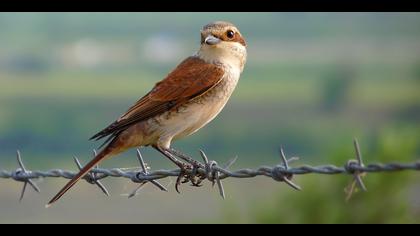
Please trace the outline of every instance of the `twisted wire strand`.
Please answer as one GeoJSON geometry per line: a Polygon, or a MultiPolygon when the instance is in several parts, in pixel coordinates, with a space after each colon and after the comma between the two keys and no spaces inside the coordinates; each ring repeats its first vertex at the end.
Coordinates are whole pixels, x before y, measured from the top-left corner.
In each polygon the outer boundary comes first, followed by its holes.
{"type": "MultiPolygon", "coordinates": [[[[364,191],[367,191],[361,177],[366,173],[390,172],[410,170],[415,171],[420,171],[420,160],[412,163],[378,163],[363,165],[361,154],[357,140],[354,140],[354,144],[356,156],[356,160],[349,160],[342,168],[334,165],[327,165],[315,166],[305,165],[297,167],[289,167],[289,163],[297,158],[286,159],[283,149],[280,149],[282,163],[273,167],[269,166],[262,166],[256,169],[241,169],[234,171],[228,169],[236,160],[236,158],[230,161],[222,168],[216,161],[210,161],[204,152],[200,151],[204,164],[186,156],[179,156],[183,159],[194,166],[194,168],[187,169],[182,174],[187,182],[191,181],[195,186],[199,186],[202,180],[207,179],[214,184],[217,183],[221,195],[224,199],[225,194],[221,180],[228,178],[251,178],[259,176],[269,177],[276,181],[284,182],[296,190],[302,190],[299,186],[291,181],[293,175],[319,174],[332,175],[345,174],[354,176],[353,186],[356,185],[364,191]],[[196,177],[200,177],[197,184],[196,177]]],[[[96,184],[106,195],[110,195],[107,190],[99,180],[109,177],[118,177],[126,178],[141,185],[128,196],[130,197],[135,196],[143,185],[150,182],[162,191],[167,191],[167,189],[157,181],[167,177],[179,177],[181,170],[177,169],[171,170],[160,170],[150,171],[145,163],[139,150],[137,150],[137,155],[141,168],[135,171],[122,168],[118,168],[106,169],[97,167],[91,170],[83,179],[92,184],[96,184]]],[[[27,185],[28,184],[39,193],[39,187],[31,180],[41,178],[62,178],[71,179],[78,173],[73,171],[58,169],[53,169],[45,171],[34,171],[26,169],[22,161],[19,151],[17,153],[17,160],[20,167],[13,171],[4,170],[0,170],[0,178],[24,182],[24,186],[21,195],[20,200],[22,199],[27,185]]],[[[77,158],[74,159],[79,169],[83,167],[77,158]]],[[[354,186],[349,191],[347,199],[353,194],[354,186]]]]}
{"type": "MultiPolygon", "coordinates": [[[[287,170],[280,166],[271,167],[267,166],[262,166],[256,169],[251,169],[247,168],[234,171],[227,170],[217,165],[213,168],[218,171],[221,172],[220,179],[225,179],[229,177],[238,178],[251,178],[259,176],[273,177],[273,172],[277,172],[277,175],[286,175],[291,174],[295,175],[316,174],[324,174],[328,175],[341,174],[352,174],[356,171],[372,173],[377,172],[388,172],[410,170],[420,171],[420,160],[419,162],[409,163],[394,163],[384,164],[380,163],[370,164],[366,166],[339,167],[332,165],[312,166],[306,165],[288,169],[287,170]]],[[[159,170],[151,171],[146,175],[142,175],[140,171],[125,171],[119,168],[106,169],[100,168],[95,168],[90,172],[97,174],[97,179],[102,179],[108,177],[120,177],[127,178],[136,182],[156,180],[168,177],[175,177],[179,175],[180,171],[179,169],[169,170],[159,170]]],[[[22,181],[30,179],[45,178],[50,177],[72,179],[77,173],[77,172],[59,169],[53,169],[45,171],[33,171],[23,172],[19,169],[14,171],[0,170],[0,178],[8,179],[10,178],[22,181]]],[[[198,169],[198,174],[204,174],[207,172],[202,169],[198,169]]]]}

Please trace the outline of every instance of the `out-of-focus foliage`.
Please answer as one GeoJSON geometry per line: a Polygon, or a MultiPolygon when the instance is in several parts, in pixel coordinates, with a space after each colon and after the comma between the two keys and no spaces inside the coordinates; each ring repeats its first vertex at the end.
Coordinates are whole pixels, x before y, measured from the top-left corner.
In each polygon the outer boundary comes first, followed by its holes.
{"type": "MultiPolygon", "coordinates": [[[[420,14],[416,13],[0,13],[0,168],[15,168],[14,151],[21,148],[26,163],[33,169],[74,168],[71,156],[76,155],[84,161],[90,159],[92,149],[100,144],[88,141],[89,137],[113,121],[185,57],[199,48],[199,31],[203,24],[216,20],[229,20],[238,26],[248,43],[248,61],[238,87],[224,111],[204,129],[189,138],[175,143],[175,147],[192,154],[202,147],[211,158],[224,162],[235,155],[239,155],[238,168],[278,163],[277,149],[282,144],[288,154],[300,156],[303,164],[342,164],[353,155],[352,138],[358,136],[366,162],[415,161],[420,155],[420,83],[420,14]]],[[[380,222],[420,222],[420,194],[418,182],[419,172],[393,174],[370,174],[365,179],[370,192],[356,195],[346,204],[343,191],[351,178],[347,176],[304,176],[296,178],[305,191],[297,193],[269,180],[257,182],[241,180],[242,185],[227,179],[226,188],[228,199],[224,202],[214,200],[192,199],[188,197],[211,192],[210,188],[195,189],[181,196],[151,192],[138,198],[147,201],[131,202],[117,197],[97,202],[85,196],[90,193],[82,184],[63,201],[61,210],[45,212],[39,209],[62,184],[49,179],[50,187],[39,196],[38,202],[21,209],[14,205],[15,183],[0,181],[0,212],[13,212],[13,216],[0,215],[0,222],[63,222],[92,221],[92,215],[100,221],[138,221],[214,222],[380,222]],[[75,204],[87,205],[93,210],[81,215],[76,210],[75,204]],[[24,214],[30,208],[35,214],[24,214]],[[181,210],[183,217],[174,213],[181,210]]],[[[133,151],[103,163],[107,167],[122,167],[136,165],[133,151]]],[[[174,168],[171,164],[151,150],[145,150],[146,161],[156,168],[174,168]]],[[[127,186],[110,182],[111,189],[128,191],[127,186]]]]}

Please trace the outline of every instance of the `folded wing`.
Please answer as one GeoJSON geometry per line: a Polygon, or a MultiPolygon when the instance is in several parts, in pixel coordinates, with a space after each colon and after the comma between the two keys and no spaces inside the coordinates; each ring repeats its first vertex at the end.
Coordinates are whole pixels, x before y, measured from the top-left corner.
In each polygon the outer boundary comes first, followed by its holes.
{"type": "Polygon", "coordinates": [[[157,83],[152,90],[133,105],[129,110],[113,123],[95,135],[91,139],[99,140],[103,138],[109,136],[103,145],[107,143],[123,131],[134,124],[148,119],[163,113],[173,108],[181,105],[190,100],[202,95],[219,83],[223,79],[224,71],[220,66],[206,62],[196,57],[189,57],[179,65],[163,80],[157,83]]]}

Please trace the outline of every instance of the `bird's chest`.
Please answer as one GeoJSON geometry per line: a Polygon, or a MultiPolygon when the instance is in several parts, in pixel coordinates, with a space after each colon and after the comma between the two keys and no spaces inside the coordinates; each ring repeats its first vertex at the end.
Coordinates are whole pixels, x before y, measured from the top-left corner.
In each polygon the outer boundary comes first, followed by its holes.
{"type": "Polygon", "coordinates": [[[159,121],[165,129],[163,135],[172,136],[176,139],[192,134],[212,120],[219,114],[227,102],[234,90],[239,79],[239,72],[232,71],[228,71],[225,75],[221,82],[204,94],[194,99],[159,118],[159,121]]]}

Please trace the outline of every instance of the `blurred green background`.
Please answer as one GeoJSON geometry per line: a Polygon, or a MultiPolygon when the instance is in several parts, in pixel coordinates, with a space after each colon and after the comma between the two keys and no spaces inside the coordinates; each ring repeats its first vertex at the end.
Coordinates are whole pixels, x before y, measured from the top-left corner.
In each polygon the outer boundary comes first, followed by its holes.
{"type": "MultiPolygon", "coordinates": [[[[209,157],[222,163],[237,155],[239,159],[233,168],[279,164],[278,149],[282,144],[289,156],[298,156],[302,159],[294,165],[313,164],[333,164],[341,166],[354,155],[352,139],[358,137],[366,163],[379,162],[408,162],[418,160],[420,152],[420,14],[416,13],[0,13],[0,169],[16,169],[15,150],[20,149],[28,168],[45,170],[51,168],[76,169],[71,158],[75,155],[86,163],[100,143],[88,141],[89,137],[113,121],[184,58],[199,48],[199,31],[204,24],[217,20],[227,20],[237,25],[248,42],[248,62],[235,93],[222,113],[209,125],[189,138],[176,142],[175,147],[198,158],[198,149],[204,149],[209,157]]],[[[349,202],[345,201],[344,187],[352,180],[349,176],[331,176],[309,175],[295,177],[296,182],[303,187],[303,192],[296,192],[284,185],[263,177],[243,180],[229,179],[224,181],[228,199],[222,200],[208,182],[201,188],[181,186],[182,195],[176,194],[173,188],[174,179],[161,181],[170,188],[170,193],[162,193],[148,185],[138,197],[127,200],[125,195],[137,186],[124,179],[104,179],[112,195],[107,199],[98,189],[83,182],[79,184],[51,209],[44,209],[44,205],[67,180],[61,179],[40,180],[41,195],[30,190],[20,205],[17,198],[22,184],[7,180],[0,180],[0,223],[164,223],[403,223],[420,223],[420,174],[415,172],[370,175],[365,178],[369,192],[356,194],[349,202]]],[[[104,167],[133,167],[137,165],[134,150],[102,163],[104,167]]],[[[144,157],[154,169],[175,167],[153,150],[144,149],[144,157]]]]}

